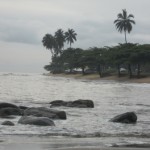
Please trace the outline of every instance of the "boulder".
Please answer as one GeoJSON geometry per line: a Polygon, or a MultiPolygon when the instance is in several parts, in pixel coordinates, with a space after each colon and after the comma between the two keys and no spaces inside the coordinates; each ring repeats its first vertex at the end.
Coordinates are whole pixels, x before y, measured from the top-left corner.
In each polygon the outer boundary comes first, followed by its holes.
{"type": "Polygon", "coordinates": [[[13,122],[9,121],[4,121],[4,123],[3,121],[1,125],[14,126],[15,124],[13,122]]]}
{"type": "Polygon", "coordinates": [[[11,115],[22,115],[22,113],[20,109],[19,108],[9,107],[3,107],[5,108],[1,108],[0,111],[0,117],[5,118],[9,117],[11,115]]]}
{"type": "Polygon", "coordinates": [[[64,111],[60,111],[47,108],[43,107],[33,107],[29,108],[24,111],[24,115],[28,116],[33,115],[31,116],[42,117],[47,117],[53,119],[66,119],[66,113],[64,111]]]}
{"type": "Polygon", "coordinates": [[[85,107],[90,108],[94,108],[94,104],[92,100],[86,100],[78,99],[80,100],[76,100],[72,102],[73,107],[82,107],[87,108],[85,107]]]}
{"type": "Polygon", "coordinates": [[[23,106],[19,106],[19,107],[21,111],[22,115],[24,115],[24,110],[28,109],[30,107],[23,106]]]}
{"type": "Polygon", "coordinates": [[[23,116],[19,119],[18,123],[27,125],[27,124],[31,125],[44,126],[55,126],[54,122],[48,118],[46,117],[42,117],[28,116],[23,116]]]}
{"type": "Polygon", "coordinates": [[[137,115],[133,112],[128,112],[124,113],[120,115],[115,116],[115,117],[110,120],[111,122],[124,123],[136,123],[137,119],[137,115]]]}
{"type": "Polygon", "coordinates": [[[29,108],[25,106],[19,106],[20,109],[25,110],[29,108]]]}
{"type": "Polygon", "coordinates": [[[0,103],[0,109],[3,108],[9,107],[10,108],[17,108],[19,107],[13,104],[9,103],[2,102],[4,103],[0,103]]]}
{"type": "Polygon", "coordinates": [[[49,107],[61,107],[59,106],[69,107],[84,108],[94,108],[94,104],[92,100],[88,100],[78,99],[80,100],[71,101],[67,101],[57,100],[50,102],[51,106],[49,107]]]}

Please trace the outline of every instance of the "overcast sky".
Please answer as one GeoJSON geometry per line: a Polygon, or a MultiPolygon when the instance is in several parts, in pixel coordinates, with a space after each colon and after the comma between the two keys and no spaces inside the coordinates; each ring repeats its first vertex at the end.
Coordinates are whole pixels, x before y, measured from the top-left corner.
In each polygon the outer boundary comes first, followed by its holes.
{"type": "Polygon", "coordinates": [[[0,0],[0,72],[44,72],[43,66],[49,63],[51,58],[50,52],[43,47],[41,41],[43,37],[47,32],[53,34],[57,29],[61,28],[65,31],[69,28],[73,28],[77,34],[77,41],[71,46],[75,47],[79,47],[85,49],[91,47],[99,47],[116,45],[118,43],[124,43],[124,35],[119,33],[117,31],[113,22],[117,18],[117,14],[121,12],[123,8],[126,9],[128,13],[134,14],[135,18],[136,24],[133,28],[132,32],[126,37],[129,42],[144,44],[143,43],[150,43],[150,0],[0,0]]]}

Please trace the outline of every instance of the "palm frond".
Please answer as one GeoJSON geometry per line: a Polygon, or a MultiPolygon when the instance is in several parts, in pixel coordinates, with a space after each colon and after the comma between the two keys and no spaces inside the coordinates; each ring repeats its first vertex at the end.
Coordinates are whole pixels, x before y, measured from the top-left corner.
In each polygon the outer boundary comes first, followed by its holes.
{"type": "Polygon", "coordinates": [[[126,37],[126,32],[130,33],[132,30],[132,24],[135,24],[135,21],[130,19],[130,18],[134,18],[135,17],[131,14],[128,15],[126,9],[123,9],[121,14],[120,12],[117,16],[117,18],[118,19],[114,20],[114,24],[115,24],[117,30],[121,33],[124,31],[125,33],[125,39],[126,37]]]}

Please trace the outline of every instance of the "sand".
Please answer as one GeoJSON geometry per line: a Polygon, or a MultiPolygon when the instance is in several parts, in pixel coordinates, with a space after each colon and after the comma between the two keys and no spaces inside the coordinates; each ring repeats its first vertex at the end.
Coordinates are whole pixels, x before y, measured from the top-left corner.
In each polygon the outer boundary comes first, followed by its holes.
{"type": "Polygon", "coordinates": [[[120,148],[116,147],[116,148],[106,146],[106,145],[101,144],[101,138],[73,138],[59,137],[41,136],[36,135],[32,136],[22,135],[4,135],[6,136],[1,136],[0,141],[0,150],[136,150],[146,150],[150,149],[149,147],[147,148],[134,148],[130,147],[126,148],[120,148]]]}
{"type": "Polygon", "coordinates": [[[114,75],[101,78],[100,78],[98,74],[91,74],[87,75],[77,74],[47,74],[47,75],[59,77],[65,77],[70,78],[81,79],[96,80],[106,80],[115,81],[122,82],[137,83],[150,83],[150,76],[145,77],[141,78],[137,79],[139,78],[135,78],[129,79],[129,77],[127,76],[120,77],[120,78],[114,75]]]}

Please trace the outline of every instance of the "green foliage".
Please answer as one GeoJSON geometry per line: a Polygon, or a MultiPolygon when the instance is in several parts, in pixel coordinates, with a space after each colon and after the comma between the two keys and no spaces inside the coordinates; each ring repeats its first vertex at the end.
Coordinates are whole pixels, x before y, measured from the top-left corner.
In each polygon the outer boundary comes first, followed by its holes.
{"type": "Polygon", "coordinates": [[[78,68],[79,67],[81,63],[80,64],[80,60],[82,56],[83,50],[78,48],[77,49],[71,48],[66,49],[68,50],[64,50],[61,56],[63,63],[65,68],[68,69],[73,70],[71,69],[78,68]]]}
{"type": "Polygon", "coordinates": [[[132,24],[135,24],[135,21],[130,18],[134,18],[135,17],[131,14],[128,15],[126,10],[124,9],[123,8],[122,13],[119,13],[116,20],[115,19],[114,23],[116,26],[117,29],[121,34],[124,30],[125,36],[125,42],[127,43],[126,35],[127,31],[129,34],[132,30],[132,24]]]}
{"type": "Polygon", "coordinates": [[[69,45],[70,43],[70,47],[71,49],[71,44],[75,42],[74,41],[78,40],[76,38],[77,35],[73,29],[68,29],[67,33],[66,31],[65,34],[65,39],[68,43],[69,45]]]}
{"type": "Polygon", "coordinates": [[[76,41],[76,37],[77,35],[73,29],[68,29],[68,31],[64,33],[65,32],[61,29],[59,29],[55,32],[54,36],[50,34],[47,33],[43,38],[42,41],[44,47],[46,47],[46,49],[50,50],[51,54],[52,54],[52,58],[55,56],[53,55],[57,56],[61,54],[62,52],[63,47],[64,49],[64,43],[67,42],[68,42],[68,45],[69,43],[71,48],[71,44],[75,42],[73,41],[76,41]]]}
{"type": "Polygon", "coordinates": [[[55,41],[55,52],[57,55],[62,52],[62,48],[64,47],[65,38],[64,31],[62,29],[58,29],[55,33],[55,37],[54,35],[55,41]]]}
{"type": "Polygon", "coordinates": [[[44,68],[48,71],[52,72],[53,73],[60,73],[65,71],[66,70],[70,70],[71,73],[73,69],[77,68],[81,68],[84,75],[85,68],[88,68],[92,70],[97,70],[97,71],[102,78],[103,74],[114,72],[116,65],[118,70],[118,74],[120,77],[120,67],[122,66],[128,68],[128,72],[129,72],[131,77],[133,68],[135,69],[138,68],[138,75],[139,77],[140,70],[140,66],[146,64],[150,63],[150,45],[141,45],[130,43],[126,43],[128,44],[120,44],[116,46],[112,47],[108,47],[100,48],[95,47],[85,50],[78,48],[69,48],[63,51],[62,52],[59,56],[55,54],[50,65],[46,65],[44,68]]]}
{"type": "Polygon", "coordinates": [[[51,34],[47,34],[43,37],[42,42],[44,47],[46,47],[46,49],[50,50],[53,58],[55,45],[55,40],[53,36],[51,34]]]}

